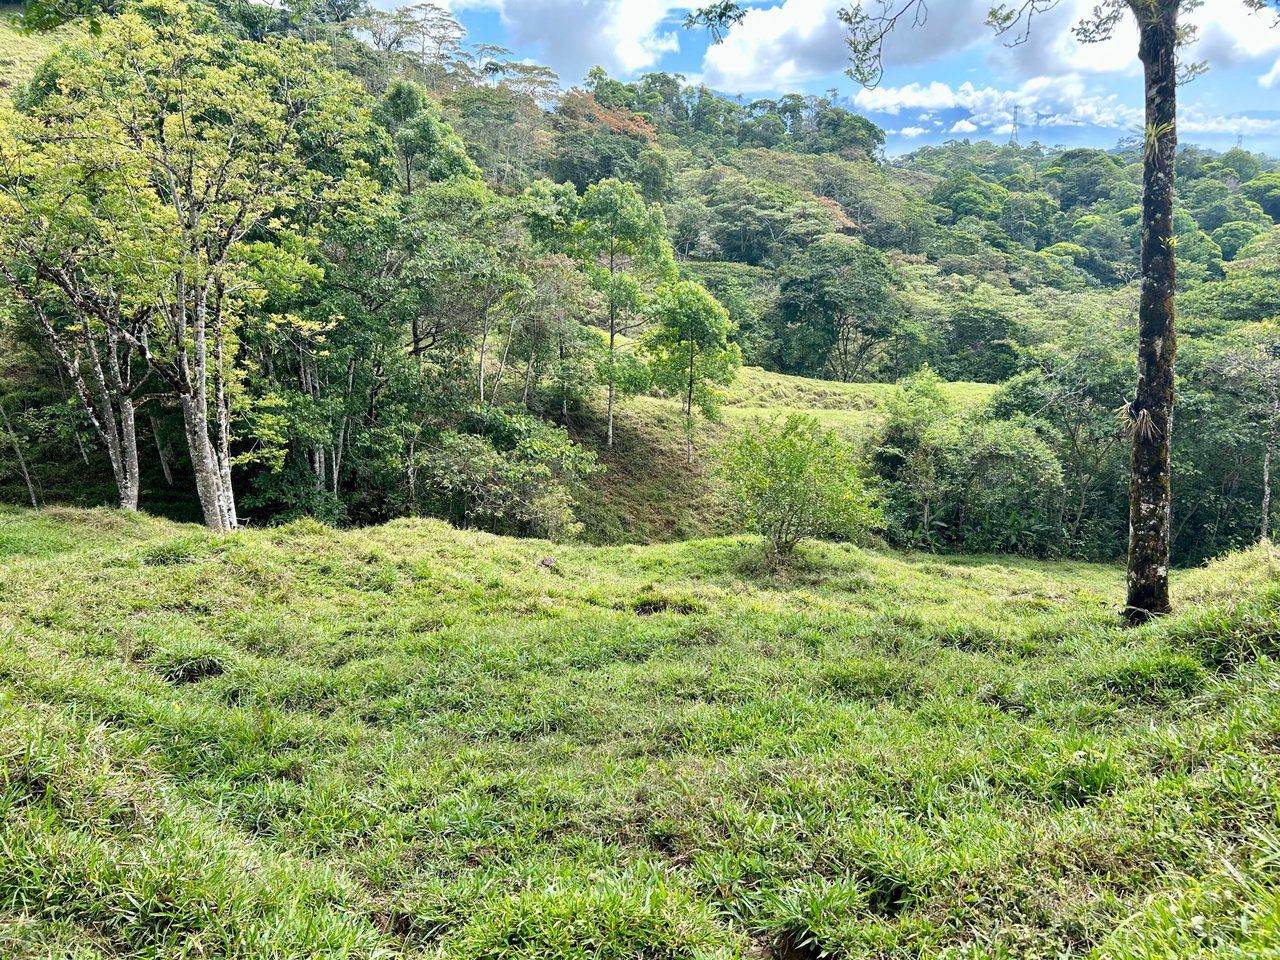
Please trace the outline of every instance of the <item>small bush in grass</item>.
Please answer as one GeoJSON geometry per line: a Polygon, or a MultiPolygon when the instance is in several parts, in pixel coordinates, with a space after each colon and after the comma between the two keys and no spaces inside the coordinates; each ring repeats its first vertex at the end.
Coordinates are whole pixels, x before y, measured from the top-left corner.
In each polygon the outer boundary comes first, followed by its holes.
{"type": "Polygon", "coordinates": [[[808,416],[791,415],[784,421],[772,420],[731,438],[719,452],[717,471],[745,527],[767,539],[772,561],[785,561],[801,539],[828,538],[857,542],[880,523],[880,513],[876,498],[864,483],[852,446],[808,416]]]}

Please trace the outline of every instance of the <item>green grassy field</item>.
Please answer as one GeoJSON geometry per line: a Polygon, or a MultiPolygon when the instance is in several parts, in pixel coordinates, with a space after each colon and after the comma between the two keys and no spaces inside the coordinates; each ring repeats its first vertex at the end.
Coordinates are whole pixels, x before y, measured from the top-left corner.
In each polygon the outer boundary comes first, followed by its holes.
{"type": "Polygon", "coordinates": [[[826,545],[805,546],[791,570],[762,572],[757,542],[735,538],[645,547],[572,547],[503,539],[415,520],[349,533],[307,523],[228,536],[106,511],[0,511],[0,957],[700,958],[1257,957],[1280,956],[1280,555],[1266,547],[1178,577],[1180,615],[1138,631],[1121,630],[1116,613],[1123,572],[1116,568],[978,558],[942,561],[826,545]]]}
{"type": "Polygon", "coordinates": [[[66,29],[43,34],[24,34],[13,25],[13,17],[21,11],[17,5],[0,4],[0,94],[6,95],[13,87],[30,79],[38,66],[70,32],[66,29]]]}

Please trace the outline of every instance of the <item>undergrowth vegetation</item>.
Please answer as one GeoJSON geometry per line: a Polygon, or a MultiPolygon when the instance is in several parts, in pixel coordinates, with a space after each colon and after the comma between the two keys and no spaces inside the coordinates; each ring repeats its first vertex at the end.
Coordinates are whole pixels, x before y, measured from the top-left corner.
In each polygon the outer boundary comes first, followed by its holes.
{"type": "Polygon", "coordinates": [[[940,559],[803,543],[787,569],[767,571],[749,538],[607,549],[510,540],[421,520],[341,533],[311,521],[230,535],[103,511],[0,512],[0,954],[9,957],[508,957],[531,958],[823,957],[1261,957],[1280,951],[1280,670],[1280,555],[1261,546],[1180,578],[1185,613],[1139,630],[1122,630],[1117,615],[1122,576],[1117,568],[990,558],[940,559]]]}

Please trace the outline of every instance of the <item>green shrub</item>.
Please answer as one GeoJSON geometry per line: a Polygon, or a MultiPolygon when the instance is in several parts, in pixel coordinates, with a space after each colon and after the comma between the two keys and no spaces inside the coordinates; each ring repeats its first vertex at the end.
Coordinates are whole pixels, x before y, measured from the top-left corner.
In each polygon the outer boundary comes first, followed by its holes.
{"type": "Polygon", "coordinates": [[[876,498],[863,481],[852,446],[808,416],[792,415],[780,424],[776,418],[730,439],[719,452],[717,470],[745,528],[766,538],[773,560],[786,560],[801,539],[824,538],[858,541],[879,524],[880,514],[876,498]]]}
{"type": "Polygon", "coordinates": [[[460,432],[444,432],[433,446],[421,453],[416,468],[423,489],[423,506],[431,513],[462,527],[475,527],[496,533],[571,540],[582,529],[576,518],[575,483],[601,470],[593,454],[575,444],[563,429],[536,418],[489,409],[475,412],[460,432]]]}

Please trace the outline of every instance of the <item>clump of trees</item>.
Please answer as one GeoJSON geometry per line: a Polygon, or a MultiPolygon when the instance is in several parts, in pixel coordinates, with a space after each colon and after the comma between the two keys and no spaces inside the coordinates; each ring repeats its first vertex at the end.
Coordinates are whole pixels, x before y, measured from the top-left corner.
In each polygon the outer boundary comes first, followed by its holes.
{"type": "MultiPolygon", "coordinates": [[[[1116,560],[1127,549],[1129,450],[1146,421],[1130,406],[1141,294],[1145,142],[1130,139],[1109,150],[959,140],[886,162],[881,130],[823,97],[790,96],[739,104],[660,72],[622,83],[597,70],[568,92],[550,72],[493,46],[470,45],[458,21],[434,4],[379,12],[355,2],[285,10],[258,5],[200,8],[161,0],[105,11],[0,108],[0,497],[23,502],[115,502],[227,526],[306,514],[356,524],[418,511],[504,532],[572,536],[581,490],[599,468],[584,454],[598,445],[605,465],[646,452],[614,444],[617,414],[637,392],[667,396],[684,410],[684,459],[695,459],[694,424],[717,413],[722,389],[740,362],[813,378],[904,384],[877,419],[870,464],[883,494],[887,538],[935,550],[1007,550],[1116,560]]],[[[1180,496],[1170,515],[1171,559],[1193,563],[1274,530],[1274,447],[1264,353],[1255,336],[1280,315],[1279,161],[1239,148],[1219,154],[1185,145],[1172,156],[1179,182],[1169,222],[1180,312],[1179,425],[1169,453],[1180,496]]],[[[95,9],[34,2],[27,13],[36,26],[95,9]]]]}
{"type": "Polygon", "coordinates": [[[365,174],[370,114],[355,83],[325,67],[317,50],[298,43],[216,42],[184,6],[159,6],[150,19],[133,11],[107,22],[99,34],[47,61],[18,108],[0,113],[0,267],[10,292],[23,303],[106,449],[123,508],[137,509],[139,485],[136,409],[160,392],[177,401],[204,519],[212,529],[233,529],[239,521],[231,477],[233,408],[245,401],[237,346],[269,286],[299,281],[306,268],[298,253],[306,222],[355,197],[365,174]]]}
{"type": "MultiPolygon", "coordinates": [[[[673,357],[693,358],[689,383],[679,382],[688,413],[714,410],[713,384],[731,380],[738,356],[724,309],[694,280],[678,280],[662,212],[632,184],[610,179],[578,189],[538,179],[519,191],[497,192],[446,118],[451,95],[509,70],[533,97],[534,81],[511,64],[476,68],[462,57],[457,25],[440,10],[364,23],[396,69],[384,80],[336,68],[333,48],[305,42],[282,23],[259,22],[249,37],[203,8],[161,0],[110,17],[53,56],[13,102],[0,106],[0,260],[6,337],[18,344],[23,366],[50,364],[75,415],[64,428],[90,463],[90,447],[104,454],[122,508],[137,509],[147,469],[160,468],[166,486],[189,486],[210,529],[233,530],[249,516],[280,520],[303,513],[352,522],[423,511],[499,532],[561,537],[576,534],[575,491],[600,467],[562,425],[604,385],[611,443],[615,394],[674,384],[673,357]]],[[[33,503],[39,499],[26,456],[40,409],[28,388],[25,405],[5,403],[4,444],[17,450],[33,503]]],[[[338,30],[330,37],[339,47],[359,42],[338,30]]]]}
{"type": "MultiPolygon", "coordinates": [[[[1146,114],[1141,146],[1141,193],[1135,185],[1101,194],[1108,166],[1122,165],[1104,153],[1045,173],[1057,176],[1062,203],[1072,205],[1110,201],[1135,207],[1133,221],[1140,229],[1138,273],[1142,281],[1138,314],[1137,383],[1133,398],[1123,408],[1131,443],[1127,618],[1136,624],[1170,611],[1169,579],[1172,545],[1172,464],[1177,340],[1175,297],[1181,259],[1190,260],[1194,280],[1208,279],[1208,272],[1197,268],[1205,259],[1220,260],[1223,252],[1176,203],[1179,79],[1197,73],[1197,66],[1180,62],[1180,51],[1195,35],[1182,16],[1199,4],[1182,0],[1105,0],[1075,27],[1076,36],[1085,44],[1107,40],[1131,14],[1139,30],[1138,56],[1143,68],[1146,114]]],[[[901,24],[920,23],[929,12],[923,0],[886,0],[875,9],[851,8],[838,11],[850,54],[849,76],[865,85],[876,85],[883,75],[882,53],[885,39],[901,24]]],[[[998,221],[1011,196],[1006,188],[965,173],[934,190],[934,200],[950,204],[954,223],[998,221]]],[[[1057,0],[1020,0],[991,5],[986,22],[998,32],[1026,40],[1037,17],[1057,6],[1057,0]]],[[[718,39],[725,28],[748,17],[748,9],[737,3],[725,2],[694,9],[685,25],[705,24],[718,39]]],[[[1205,191],[1206,227],[1238,221],[1247,201],[1229,204],[1229,192],[1205,191]]],[[[1245,180],[1261,172],[1242,151],[1219,164],[1245,180]]],[[[1080,266],[1093,252],[1081,244],[1059,243],[1055,254],[1080,266]]],[[[1076,223],[1082,235],[1093,235],[1106,224],[1084,217],[1076,223]]],[[[1280,0],[1243,0],[1254,11],[1280,7],[1280,0]]]]}

